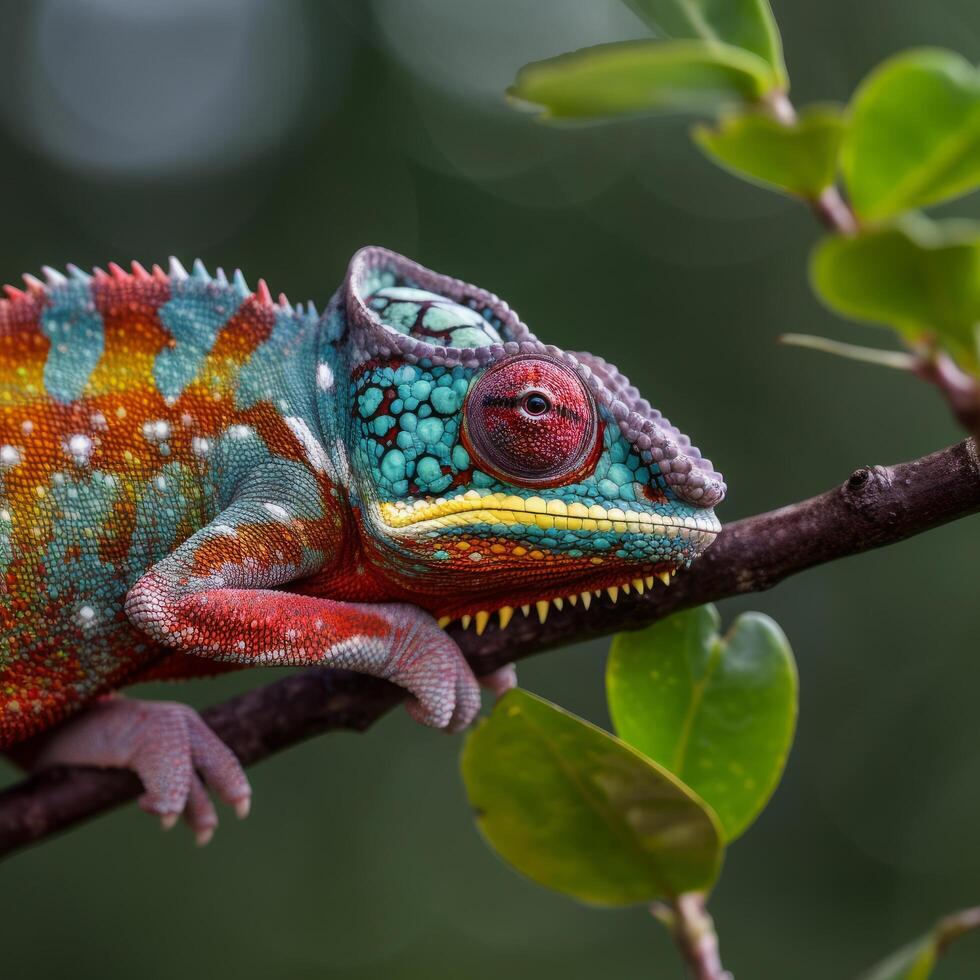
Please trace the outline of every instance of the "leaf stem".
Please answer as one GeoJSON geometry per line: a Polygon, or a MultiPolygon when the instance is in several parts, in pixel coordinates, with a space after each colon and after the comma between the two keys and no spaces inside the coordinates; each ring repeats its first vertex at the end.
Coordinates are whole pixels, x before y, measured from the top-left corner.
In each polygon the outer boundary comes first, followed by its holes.
{"type": "Polygon", "coordinates": [[[809,201],[811,209],[824,226],[834,232],[849,237],[856,235],[859,229],[858,223],[853,211],[842,196],[839,190],[834,184],[825,188],[818,197],[809,201]]]}
{"type": "Polygon", "coordinates": [[[705,896],[700,893],[692,892],[680,895],[673,903],[654,903],[651,907],[651,913],[668,928],[686,963],[691,980],[733,980],[732,974],[725,970],[721,963],[718,938],[713,921],[705,906],[705,896]]]}

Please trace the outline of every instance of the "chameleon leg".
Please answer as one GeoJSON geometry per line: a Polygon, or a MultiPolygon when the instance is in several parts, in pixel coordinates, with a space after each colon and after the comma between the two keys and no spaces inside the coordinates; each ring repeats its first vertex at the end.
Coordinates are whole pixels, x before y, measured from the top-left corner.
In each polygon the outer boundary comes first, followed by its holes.
{"type": "Polygon", "coordinates": [[[386,679],[408,690],[413,697],[406,705],[412,717],[424,724],[456,732],[468,726],[480,709],[479,685],[458,647],[426,612],[405,604],[356,604],[268,590],[223,588],[188,594],[151,573],[137,583],[126,602],[129,618],[158,642],[196,655],[254,665],[298,666],[315,664],[344,668],[386,679]]]}
{"type": "Polygon", "coordinates": [[[107,696],[40,739],[27,761],[33,770],[62,764],[132,769],[141,780],[145,790],[138,803],[145,811],[159,816],[165,829],[169,829],[182,814],[200,844],[208,843],[219,821],[208,788],[242,817],[248,814],[252,790],[238,759],[192,708],[177,703],[130,700],[107,696]]]}
{"type": "Polygon", "coordinates": [[[357,603],[293,594],[278,588],[317,569],[325,544],[306,532],[302,522],[271,518],[265,503],[245,500],[234,504],[149,571],[131,589],[125,605],[130,621],[163,646],[210,659],[253,665],[321,665],[341,667],[387,679],[407,689],[413,697],[407,707],[413,717],[425,724],[454,731],[467,727],[480,709],[479,687],[459,648],[428,614],[410,605],[357,603]],[[291,564],[282,556],[298,556],[291,564]]]}

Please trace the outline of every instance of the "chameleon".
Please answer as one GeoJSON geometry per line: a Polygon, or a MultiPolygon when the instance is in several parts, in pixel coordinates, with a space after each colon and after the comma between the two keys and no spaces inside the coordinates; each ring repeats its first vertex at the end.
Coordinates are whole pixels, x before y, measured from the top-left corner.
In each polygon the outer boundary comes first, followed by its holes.
{"type": "MultiPolygon", "coordinates": [[[[480,685],[446,628],[506,629],[514,616],[547,617],[550,609],[664,587],[705,550],[721,529],[714,510],[726,491],[721,475],[613,366],[592,354],[567,352],[538,340],[510,307],[493,294],[373,245],[358,251],[324,310],[274,298],[263,280],[253,292],[242,275],[180,265],[57,271],[48,267],[0,299],[0,750],[28,768],[73,764],[129,768],[144,784],[139,804],[170,828],[182,816],[203,844],[218,822],[214,797],[246,815],[252,790],[236,757],[193,710],[175,702],[128,699],[120,689],[144,680],[191,678],[254,665],[326,665],[378,676],[404,688],[413,719],[452,732],[468,727],[480,710],[480,685]]],[[[483,681],[499,693],[517,682],[511,667],[483,681]]],[[[696,379],[696,364],[680,351],[674,362],[696,379]]]]}

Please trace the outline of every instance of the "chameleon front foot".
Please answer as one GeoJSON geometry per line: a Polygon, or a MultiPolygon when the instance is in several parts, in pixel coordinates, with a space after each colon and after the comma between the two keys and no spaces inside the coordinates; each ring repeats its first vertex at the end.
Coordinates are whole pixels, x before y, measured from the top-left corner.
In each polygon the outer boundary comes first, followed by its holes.
{"type": "Polygon", "coordinates": [[[388,606],[387,615],[394,626],[394,644],[384,656],[385,662],[380,670],[367,667],[367,663],[354,663],[354,669],[377,674],[408,690],[411,695],[405,706],[411,717],[422,724],[452,733],[462,731],[470,725],[479,712],[481,704],[479,684],[460,649],[427,614],[408,606],[388,606]]]}
{"type": "Polygon", "coordinates": [[[178,703],[129,700],[113,697],[104,699],[51,733],[32,761],[35,769],[64,764],[129,769],[143,782],[144,792],[138,802],[142,809],[159,817],[164,829],[170,829],[182,815],[200,846],[209,842],[219,821],[209,790],[244,818],[250,809],[251,787],[238,759],[192,708],[178,703]]]}

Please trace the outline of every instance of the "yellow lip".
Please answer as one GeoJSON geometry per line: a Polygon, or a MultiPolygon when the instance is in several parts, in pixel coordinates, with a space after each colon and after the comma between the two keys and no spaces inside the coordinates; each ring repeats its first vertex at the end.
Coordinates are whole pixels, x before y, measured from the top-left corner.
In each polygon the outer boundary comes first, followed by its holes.
{"type": "Polygon", "coordinates": [[[419,500],[411,504],[383,502],[380,506],[380,515],[387,526],[394,529],[405,528],[418,529],[419,524],[430,524],[436,527],[456,527],[481,523],[534,525],[543,529],[558,529],[644,533],[698,540],[711,541],[721,527],[714,517],[677,517],[577,503],[568,504],[558,499],[545,500],[537,495],[526,498],[498,493],[483,495],[472,489],[460,496],[450,499],[419,500]]]}

